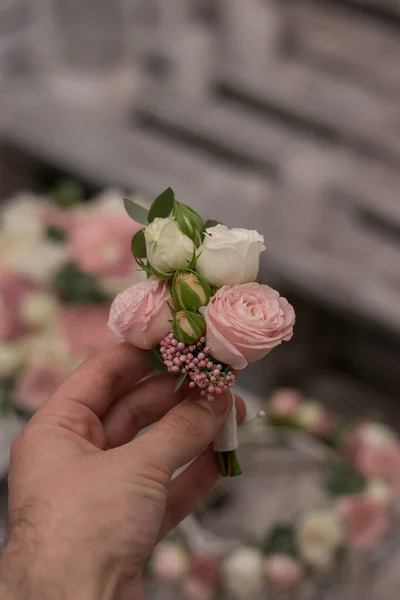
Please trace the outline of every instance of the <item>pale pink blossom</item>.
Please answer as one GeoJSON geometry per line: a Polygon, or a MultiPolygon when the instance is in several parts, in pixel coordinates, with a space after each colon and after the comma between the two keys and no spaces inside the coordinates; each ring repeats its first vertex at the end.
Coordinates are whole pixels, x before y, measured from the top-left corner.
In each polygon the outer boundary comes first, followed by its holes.
{"type": "Polygon", "coordinates": [[[275,392],[272,397],[269,404],[269,410],[275,415],[284,418],[289,418],[294,415],[302,399],[301,393],[294,389],[284,388],[275,392]]]}
{"type": "Polygon", "coordinates": [[[300,583],[304,576],[304,570],[298,560],[286,554],[274,554],[267,557],[265,563],[265,571],[268,583],[274,588],[282,591],[289,590],[300,583]]]}
{"type": "Polygon", "coordinates": [[[79,356],[86,357],[116,343],[115,338],[107,328],[108,308],[104,306],[78,306],[76,307],[67,307],[60,313],[58,321],[58,328],[59,334],[66,345],[69,353],[75,356],[79,356]]]}
{"type": "Polygon", "coordinates": [[[184,549],[180,544],[173,542],[163,542],[155,547],[152,557],[151,566],[151,570],[155,577],[161,580],[176,582],[182,581],[187,574],[188,570],[188,565],[189,559],[184,549]]]}
{"type": "Polygon", "coordinates": [[[54,204],[46,203],[40,207],[41,218],[46,226],[53,225],[62,229],[66,231],[68,234],[72,227],[76,217],[74,212],[68,208],[63,208],[54,204]]]}
{"type": "Polygon", "coordinates": [[[66,370],[59,366],[54,364],[46,365],[33,365],[28,367],[18,379],[15,394],[15,403],[17,407],[30,414],[32,414],[41,407],[63,381],[68,374],[66,370]]]}
{"type": "Polygon", "coordinates": [[[22,302],[26,296],[36,289],[36,284],[28,279],[13,273],[2,271],[0,282],[0,340],[14,340],[27,333],[29,329],[24,321],[21,312],[22,302]]]}
{"type": "Polygon", "coordinates": [[[108,323],[109,329],[118,337],[142,349],[149,349],[154,345],[160,342],[172,329],[171,321],[172,317],[169,306],[172,302],[170,290],[166,281],[162,281],[153,276],[147,280],[137,283],[119,294],[115,299],[111,307],[108,323]]]}
{"type": "Polygon", "coordinates": [[[203,581],[193,577],[189,577],[183,584],[182,588],[184,600],[213,600],[215,594],[215,590],[209,585],[203,581]]]}
{"type": "Polygon", "coordinates": [[[192,554],[190,557],[189,568],[189,574],[191,577],[199,579],[213,587],[217,587],[220,583],[219,570],[219,560],[217,556],[213,555],[192,554]]]}
{"type": "Polygon", "coordinates": [[[345,497],[340,501],[338,506],[339,512],[344,520],[347,542],[352,549],[364,550],[372,548],[379,544],[389,528],[389,517],[387,509],[379,502],[366,496],[345,497]]]}
{"type": "Polygon", "coordinates": [[[81,215],[75,219],[69,233],[69,249],[71,258],[77,262],[82,270],[95,275],[110,276],[126,276],[136,267],[130,248],[131,237],[143,226],[122,215],[106,212],[95,216],[95,214],[81,215]]]}
{"type": "Polygon", "coordinates": [[[256,283],[236,284],[232,287],[224,286],[212,297],[208,305],[200,309],[205,319],[207,328],[206,335],[206,344],[210,349],[210,353],[218,360],[231,366],[236,369],[244,369],[248,363],[260,360],[283,341],[288,341],[292,338],[295,319],[294,309],[285,298],[281,297],[278,292],[267,286],[256,283]]]}

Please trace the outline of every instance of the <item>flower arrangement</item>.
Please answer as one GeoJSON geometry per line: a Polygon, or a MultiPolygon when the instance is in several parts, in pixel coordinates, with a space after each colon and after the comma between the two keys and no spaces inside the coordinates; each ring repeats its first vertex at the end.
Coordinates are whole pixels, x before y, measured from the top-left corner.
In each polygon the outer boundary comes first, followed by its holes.
{"type": "MultiPolygon", "coordinates": [[[[292,337],[295,318],[293,307],[273,289],[255,281],[259,270],[260,254],[265,250],[264,239],[258,232],[244,229],[230,229],[221,223],[203,220],[192,208],[176,200],[172,189],[168,188],[157,197],[148,211],[126,198],[125,205],[128,215],[145,226],[132,237],[131,250],[138,264],[147,275],[147,280],[136,284],[123,291],[115,299],[110,309],[109,328],[117,337],[148,351],[147,360],[156,372],[168,372],[177,376],[176,390],[187,379],[189,388],[199,388],[201,395],[211,402],[218,396],[234,386],[238,370],[245,368],[247,364],[265,357],[273,348],[292,337]]],[[[235,407],[214,444],[222,475],[235,476],[241,473],[236,453],[237,444],[235,407]]]]}
{"type": "Polygon", "coordinates": [[[221,554],[190,552],[188,544],[175,540],[166,540],[156,547],[148,565],[148,577],[179,585],[186,600],[212,600],[227,593],[236,598],[250,598],[268,588],[282,592],[288,592],[306,581],[332,570],[351,552],[364,553],[379,548],[390,528],[392,513],[400,493],[400,443],[395,433],[387,426],[372,421],[344,422],[328,413],[319,402],[305,400],[297,390],[282,389],[274,393],[267,406],[264,428],[306,434],[332,450],[332,462],[326,474],[326,487],[332,499],[331,506],[314,509],[299,515],[294,523],[278,523],[270,530],[263,544],[244,544],[240,542],[230,552],[221,554]]]}
{"type": "Polygon", "coordinates": [[[117,341],[107,328],[109,307],[113,297],[128,285],[143,278],[132,258],[129,245],[132,234],[141,227],[126,219],[120,192],[111,190],[87,199],[79,185],[64,181],[48,194],[21,193],[0,207],[0,403],[4,410],[13,405],[29,415],[38,409],[70,371],[91,354],[117,341]]]}

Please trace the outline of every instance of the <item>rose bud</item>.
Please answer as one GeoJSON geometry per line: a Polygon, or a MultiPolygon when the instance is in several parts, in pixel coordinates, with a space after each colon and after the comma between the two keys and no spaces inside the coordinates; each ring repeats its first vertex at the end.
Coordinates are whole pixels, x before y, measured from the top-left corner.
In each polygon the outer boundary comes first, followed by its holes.
{"type": "Polygon", "coordinates": [[[181,231],[191,239],[197,247],[201,245],[202,241],[202,236],[204,229],[204,225],[202,219],[195,211],[188,206],[182,203],[176,202],[173,211],[173,215],[181,230],[181,231]]]}
{"type": "Polygon", "coordinates": [[[193,271],[178,271],[174,278],[172,286],[172,295],[176,308],[196,311],[202,306],[207,305],[211,296],[211,289],[208,283],[199,275],[193,271]]]}
{"type": "Polygon", "coordinates": [[[160,279],[171,279],[176,271],[182,269],[189,268],[194,256],[194,245],[191,239],[183,233],[175,220],[170,218],[157,218],[144,229],[147,258],[154,274],[160,279]]]}
{"type": "Polygon", "coordinates": [[[176,338],[181,341],[186,345],[190,345],[195,344],[204,333],[206,328],[205,321],[201,315],[192,311],[188,311],[180,310],[175,315],[173,325],[173,332],[176,338]]]}

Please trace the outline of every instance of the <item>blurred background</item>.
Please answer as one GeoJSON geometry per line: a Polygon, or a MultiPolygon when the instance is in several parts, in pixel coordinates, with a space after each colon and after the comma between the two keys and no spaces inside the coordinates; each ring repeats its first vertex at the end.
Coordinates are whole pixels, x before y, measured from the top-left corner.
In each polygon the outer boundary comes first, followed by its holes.
{"type": "MultiPolygon", "coordinates": [[[[265,235],[267,250],[262,267],[264,281],[285,294],[298,312],[294,340],[242,374],[239,383],[255,406],[278,386],[290,386],[322,401],[325,406],[346,417],[375,416],[400,429],[400,351],[400,0],[84,0],[0,0],[0,199],[4,215],[17,200],[21,216],[42,194],[51,193],[61,180],[73,181],[83,195],[96,199],[105,188],[138,195],[145,204],[170,184],[179,199],[193,206],[201,215],[238,227],[256,228],[265,235]]],[[[21,425],[6,411],[2,424],[4,474],[7,470],[8,442],[21,425]]]]}

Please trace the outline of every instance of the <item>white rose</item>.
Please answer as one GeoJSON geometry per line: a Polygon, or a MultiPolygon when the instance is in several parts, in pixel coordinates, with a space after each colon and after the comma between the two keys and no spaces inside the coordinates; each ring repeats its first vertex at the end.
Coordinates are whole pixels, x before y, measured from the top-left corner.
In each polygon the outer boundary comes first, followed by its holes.
{"type": "Polygon", "coordinates": [[[151,266],[161,273],[167,274],[171,274],[177,270],[189,267],[194,253],[194,245],[191,239],[182,233],[174,219],[170,218],[157,218],[145,228],[144,232],[146,244],[147,257],[151,266]]]}
{"type": "Polygon", "coordinates": [[[325,569],[329,567],[335,559],[335,555],[343,542],[344,538],[344,528],[343,523],[340,517],[335,511],[329,510],[317,510],[304,515],[299,521],[296,534],[298,546],[300,554],[304,561],[316,569],[325,569]]]}
{"type": "Polygon", "coordinates": [[[23,298],[21,306],[21,315],[23,319],[29,326],[36,327],[40,327],[44,326],[55,319],[59,313],[60,307],[56,298],[51,294],[44,292],[32,292],[23,298]]]}
{"type": "Polygon", "coordinates": [[[34,238],[38,240],[42,237],[44,228],[43,224],[42,213],[43,202],[37,197],[33,195],[21,194],[11,199],[11,201],[5,204],[2,209],[1,220],[1,227],[3,232],[7,234],[12,234],[20,238],[34,238]]]}
{"type": "Polygon", "coordinates": [[[236,597],[250,598],[264,587],[265,580],[264,567],[264,561],[261,553],[252,548],[243,547],[236,550],[223,561],[221,568],[221,574],[224,586],[236,597]]]}
{"type": "Polygon", "coordinates": [[[317,402],[313,401],[303,401],[299,406],[296,411],[294,415],[295,422],[300,426],[306,430],[312,430],[316,423],[323,417],[324,413],[323,409],[317,402]]]}
{"type": "Polygon", "coordinates": [[[360,438],[361,442],[366,444],[375,448],[383,448],[392,446],[397,444],[397,436],[390,428],[383,424],[371,422],[365,424],[360,427],[360,438]]]}
{"type": "Polygon", "coordinates": [[[260,253],[265,250],[264,237],[254,230],[239,229],[229,229],[223,225],[219,224],[207,229],[203,243],[198,249],[196,270],[211,284],[218,286],[241,284],[255,281],[259,270],[260,253]]]}
{"type": "Polygon", "coordinates": [[[182,580],[187,575],[189,564],[189,558],[181,545],[173,542],[164,542],[155,547],[151,562],[151,570],[156,577],[162,580],[178,582],[182,580]]]}
{"type": "Polygon", "coordinates": [[[22,364],[22,354],[20,345],[7,342],[8,343],[0,343],[0,377],[7,377],[14,374],[22,364]]]}
{"type": "Polygon", "coordinates": [[[369,480],[366,488],[365,493],[368,497],[380,504],[384,506],[390,506],[394,500],[394,495],[391,489],[387,483],[383,480],[378,478],[374,478],[369,480]]]}
{"type": "Polygon", "coordinates": [[[13,260],[8,261],[8,266],[18,273],[32,278],[37,281],[44,282],[48,282],[51,278],[56,270],[64,264],[68,258],[67,249],[65,245],[43,240],[39,243],[28,249],[22,254],[13,256],[13,260]]]}

